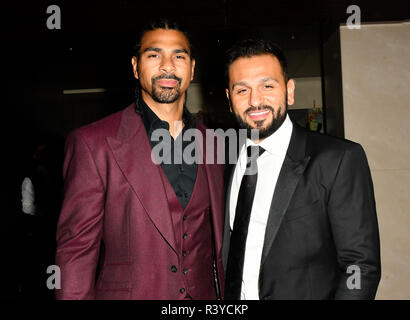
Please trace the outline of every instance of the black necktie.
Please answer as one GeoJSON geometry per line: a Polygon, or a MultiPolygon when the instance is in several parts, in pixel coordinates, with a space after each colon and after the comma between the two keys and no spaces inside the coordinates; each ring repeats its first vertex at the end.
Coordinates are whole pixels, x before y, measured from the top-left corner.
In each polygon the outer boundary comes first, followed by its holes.
{"type": "Polygon", "coordinates": [[[230,248],[228,258],[226,274],[225,299],[230,300],[235,300],[240,299],[245,250],[248,229],[255,192],[257,179],[257,167],[256,160],[265,150],[258,146],[249,146],[247,149],[247,164],[245,172],[241,182],[237,203],[233,228],[230,241],[230,248]]]}

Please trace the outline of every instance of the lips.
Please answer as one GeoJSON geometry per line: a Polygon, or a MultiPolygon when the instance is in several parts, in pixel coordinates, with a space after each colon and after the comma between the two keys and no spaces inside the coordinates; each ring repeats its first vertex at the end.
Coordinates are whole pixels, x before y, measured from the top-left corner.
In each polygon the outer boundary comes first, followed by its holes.
{"type": "Polygon", "coordinates": [[[261,110],[257,110],[248,112],[247,115],[250,119],[254,121],[258,121],[263,120],[269,115],[270,111],[269,109],[263,109],[261,110]]]}
{"type": "Polygon", "coordinates": [[[165,87],[175,87],[178,83],[178,81],[173,79],[159,79],[161,80],[157,80],[157,84],[160,86],[165,87]]]}

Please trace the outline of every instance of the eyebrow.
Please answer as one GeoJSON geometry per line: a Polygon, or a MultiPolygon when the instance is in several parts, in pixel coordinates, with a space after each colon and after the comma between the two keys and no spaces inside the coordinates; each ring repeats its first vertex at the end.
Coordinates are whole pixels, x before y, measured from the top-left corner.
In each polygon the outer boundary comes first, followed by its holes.
{"type": "Polygon", "coordinates": [[[176,49],[172,52],[177,53],[184,53],[188,55],[189,55],[189,52],[185,49],[176,49]]]}
{"type": "MultiPolygon", "coordinates": [[[[142,53],[144,53],[149,51],[160,52],[164,50],[162,48],[154,47],[148,47],[144,49],[142,53]]],[[[189,55],[189,52],[185,49],[174,49],[173,52],[176,53],[184,53],[188,55],[189,55]]]]}
{"type": "Polygon", "coordinates": [[[234,83],[232,86],[231,90],[232,90],[237,86],[247,86],[247,83],[243,81],[239,81],[241,82],[234,83]]]}
{"type": "Polygon", "coordinates": [[[163,50],[161,48],[153,47],[148,47],[144,49],[142,53],[149,52],[147,51],[152,51],[159,52],[163,50]]]}
{"type": "Polygon", "coordinates": [[[277,79],[270,77],[265,78],[261,79],[260,83],[261,82],[264,83],[264,82],[273,81],[279,84],[279,81],[277,79]]]}
{"type": "MultiPolygon", "coordinates": [[[[279,81],[276,79],[271,77],[267,77],[262,79],[258,82],[264,83],[269,81],[273,81],[279,84],[279,81]]],[[[236,86],[248,86],[247,82],[243,81],[239,81],[241,82],[234,83],[232,86],[232,90],[231,88],[232,91],[236,86]]]]}

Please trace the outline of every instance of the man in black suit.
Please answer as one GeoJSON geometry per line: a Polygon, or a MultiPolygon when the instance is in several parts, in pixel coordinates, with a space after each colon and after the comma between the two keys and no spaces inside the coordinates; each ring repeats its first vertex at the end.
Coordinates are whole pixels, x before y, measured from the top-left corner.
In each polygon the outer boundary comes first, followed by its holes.
{"type": "Polygon", "coordinates": [[[241,146],[237,163],[232,170],[228,184],[223,251],[223,257],[226,274],[226,284],[225,299],[250,299],[254,300],[289,299],[374,299],[381,276],[379,235],[372,180],[364,149],[357,143],[307,131],[291,122],[287,113],[287,106],[294,103],[295,82],[288,78],[286,60],[281,50],[268,40],[244,40],[228,50],[226,70],[228,85],[226,92],[231,108],[241,127],[251,133],[258,133],[258,138],[249,134],[245,144],[241,146]]]}

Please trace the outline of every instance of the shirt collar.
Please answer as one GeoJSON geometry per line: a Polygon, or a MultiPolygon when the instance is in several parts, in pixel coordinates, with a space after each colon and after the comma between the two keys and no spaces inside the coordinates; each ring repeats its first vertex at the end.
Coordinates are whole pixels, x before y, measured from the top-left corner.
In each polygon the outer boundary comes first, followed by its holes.
{"type": "MultiPolygon", "coordinates": [[[[152,110],[145,102],[142,98],[137,100],[136,108],[136,112],[141,115],[146,132],[151,136],[151,133],[156,129],[163,128],[169,131],[169,126],[168,122],[161,120],[152,110]]],[[[182,119],[184,123],[184,130],[195,127],[195,121],[193,117],[184,105],[182,119]]]]}
{"type": "Polygon", "coordinates": [[[292,122],[287,114],[285,119],[283,123],[275,132],[258,144],[255,144],[251,139],[247,139],[246,143],[246,147],[249,146],[254,146],[258,145],[265,149],[268,153],[274,155],[283,156],[286,154],[289,144],[293,128],[292,122]]]}

